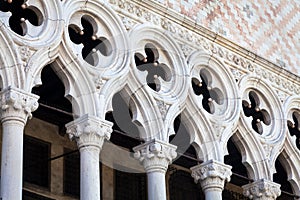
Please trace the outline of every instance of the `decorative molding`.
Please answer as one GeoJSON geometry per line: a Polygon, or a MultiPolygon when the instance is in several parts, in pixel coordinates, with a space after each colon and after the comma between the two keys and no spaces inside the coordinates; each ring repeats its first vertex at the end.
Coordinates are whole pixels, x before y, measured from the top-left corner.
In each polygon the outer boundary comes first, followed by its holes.
{"type": "Polygon", "coordinates": [[[264,179],[262,179],[255,182],[242,186],[243,190],[244,190],[243,194],[247,197],[251,199],[262,200],[274,200],[279,196],[281,195],[280,184],[275,183],[271,181],[264,179]]]}
{"type": "Polygon", "coordinates": [[[104,140],[109,140],[112,130],[113,123],[108,121],[102,120],[98,118],[87,114],[77,119],[67,124],[66,123],[67,133],[68,134],[70,139],[76,141],[79,149],[83,147],[89,147],[87,146],[97,147],[100,149],[102,148],[104,140]]]}
{"type": "Polygon", "coordinates": [[[38,96],[16,88],[12,87],[8,87],[0,93],[1,103],[1,121],[14,120],[20,120],[24,123],[26,123],[28,117],[30,120],[32,117],[32,112],[36,110],[38,107],[38,101],[39,97],[38,96]]]}
{"type": "Polygon", "coordinates": [[[229,182],[230,181],[230,177],[232,174],[231,169],[232,167],[218,161],[212,160],[210,160],[198,165],[191,168],[192,174],[192,176],[197,184],[198,180],[199,181],[204,192],[207,189],[213,188],[223,190],[225,182],[225,181],[229,182]]]}
{"type": "Polygon", "coordinates": [[[135,153],[134,156],[137,159],[142,163],[147,173],[157,171],[164,173],[165,173],[168,167],[168,165],[172,163],[173,159],[175,159],[177,155],[176,151],[177,147],[171,144],[158,140],[155,139],[138,146],[133,149],[135,153]]]}

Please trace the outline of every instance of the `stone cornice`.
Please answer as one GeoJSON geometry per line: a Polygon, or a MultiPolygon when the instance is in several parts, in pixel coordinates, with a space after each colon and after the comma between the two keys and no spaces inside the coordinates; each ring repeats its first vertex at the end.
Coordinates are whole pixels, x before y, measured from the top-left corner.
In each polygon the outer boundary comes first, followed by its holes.
{"type": "Polygon", "coordinates": [[[173,159],[175,159],[177,155],[176,150],[177,147],[171,144],[158,140],[155,139],[138,146],[133,149],[135,152],[134,157],[139,160],[143,164],[145,169],[147,173],[157,171],[161,171],[159,172],[165,173],[168,167],[168,165],[172,163],[173,159]]]}
{"type": "Polygon", "coordinates": [[[1,121],[3,122],[7,120],[18,120],[24,123],[26,123],[27,119],[32,117],[32,112],[36,110],[38,107],[38,102],[37,102],[39,98],[38,96],[19,89],[17,88],[12,87],[8,87],[2,91],[0,95],[1,101],[1,121]]]}
{"type": "Polygon", "coordinates": [[[112,132],[112,123],[108,121],[105,121],[93,116],[90,116],[87,114],[67,124],[66,125],[67,130],[67,134],[69,134],[70,139],[76,141],[79,149],[83,147],[92,146],[96,147],[100,149],[102,148],[103,143],[105,139],[109,140],[111,132],[112,132]]]}

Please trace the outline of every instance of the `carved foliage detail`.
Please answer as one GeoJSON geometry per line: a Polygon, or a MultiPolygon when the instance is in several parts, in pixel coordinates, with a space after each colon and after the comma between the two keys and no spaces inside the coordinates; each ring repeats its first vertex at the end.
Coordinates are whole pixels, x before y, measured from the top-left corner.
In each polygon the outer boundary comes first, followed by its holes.
{"type": "Polygon", "coordinates": [[[245,196],[251,199],[276,199],[281,193],[280,186],[279,184],[266,180],[262,179],[253,183],[243,186],[244,192],[243,192],[245,196]]]}
{"type": "Polygon", "coordinates": [[[210,160],[197,166],[191,168],[192,173],[192,177],[193,177],[196,183],[200,181],[202,189],[204,190],[211,187],[218,187],[221,189],[223,189],[225,181],[230,181],[230,177],[232,173],[231,170],[232,166],[226,165],[217,161],[211,160],[210,160]]]}
{"type": "Polygon", "coordinates": [[[176,150],[177,147],[173,145],[157,140],[153,140],[151,141],[136,147],[133,149],[135,152],[134,157],[143,163],[144,167],[147,172],[157,171],[161,171],[165,172],[167,169],[169,164],[171,164],[173,159],[175,159],[177,155],[176,150]]]}
{"type": "Polygon", "coordinates": [[[94,117],[86,115],[66,125],[67,130],[67,134],[68,134],[71,140],[75,140],[77,143],[79,149],[82,147],[89,146],[93,146],[97,147],[101,149],[104,141],[105,139],[109,140],[112,130],[112,123],[108,121],[104,121],[95,117],[94,117]]]}
{"type": "Polygon", "coordinates": [[[0,95],[1,95],[1,116],[2,120],[8,117],[18,117],[26,121],[28,117],[30,119],[32,116],[32,112],[36,110],[38,108],[38,104],[37,99],[38,101],[38,96],[24,92],[15,88],[10,87],[2,92],[0,95]]]}

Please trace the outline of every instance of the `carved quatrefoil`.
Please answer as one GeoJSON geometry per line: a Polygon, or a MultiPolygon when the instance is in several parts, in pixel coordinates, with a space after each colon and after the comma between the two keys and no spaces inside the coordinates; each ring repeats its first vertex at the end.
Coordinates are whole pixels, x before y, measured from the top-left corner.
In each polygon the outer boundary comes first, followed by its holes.
{"type": "Polygon", "coordinates": [[[215,107],[214,102],[218,104],[218,105],[222,105],[224,100],[224,96],[220,89],[215,87],[213,89],[212,84],[212,78],[209,72],[205,70],[201,70],[200,73],[200,81],[196,78],[192,78],[192,87],[194,91],[195,94],[199,96],[201,95],[203,96],[202,103],[203,108],[208,112],[212,114],[215,112],[215,107]]]}
{"type": "Polygon", "coordinates": [[[262,123],[263,123],[268,126],[271,124],[271,119],[269,114],[265,109],[261,109],[260,107],[260,103],[259,98],[255,92],[251,91],[249,92],[249,96],[250,104],[248,101],[244,100],[242,101],[242,105],[244,113],[246,117],[252,117],[252,127],[257,133],[262,134],[263,132],[263,128],[262,123]]]}
{"type": "Polygon", "coordinates": [[[170,71],[170,70],[166,64],[162,63],[159,62],[159,53],[156,47],[150,43],[146,44],[144,49],[145,51],[146,57],[139,53],[135,53],[134,59],[135,58],[136,67],[141,71],[147,71],[148,73],[146,78],[147,84],[149,87],[155,91],[159,91],[161,88],[161,84],[159,78],[160,77],[165,81],[167,82],[171,80],[170,71]]]}
{"type": "Polygon", "coordinates": [[[69,33],[69,36],[72,42],[78,45],[82,43],[83,47],[81,52],[84,60],[91,65],[96,66],[99,62],[99,57],[97,53],[98,52],[104,56],[108,56],[112,54],[112,49],[111,44],[107,38],[103,37],[99,37],[96,35],[97,31],[97,26],[96,22],[92,19],[92,17],[86,15],[81,17],[81,24],[83,28],[82,30],[79,26],[78,26],[74,24],[69,25],[68,29],[69,33]]]}
{"type": "Polygon", "coordinates": [[[292,115],[293,121],[288,120],[287,123],[289,132],[291,136],[296,136],[296,140],[295,142],[298,149],[300,150],[300,122],[299,124],[300,120],[300,115],[299,111],[294,111],[292,115]]]}
{"type": "Polygon", "coordinates": [[[16,33],[22,36],[25,36],[27,32],[27,28],[26,21],[27,19],[32,25],[36,26],[40,26],[41,25],[43,21],[43,17],[41,11],[37,8],[33,6],[29,6],[26,4],[27,0],[0,0],[0,11],[5,12],[10,12],[11,14],[9,21],[10,28],[16,33]]]}

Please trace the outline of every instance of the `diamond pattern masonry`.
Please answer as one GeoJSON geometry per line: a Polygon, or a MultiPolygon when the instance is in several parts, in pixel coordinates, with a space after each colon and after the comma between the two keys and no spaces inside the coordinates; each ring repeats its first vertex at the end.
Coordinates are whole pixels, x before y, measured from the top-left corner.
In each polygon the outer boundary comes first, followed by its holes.
{"type": "Polygon", "coordinates": [[[205,27],[210,29],[235,42],[257,54],[299,75],[300,73],[300,1],[274,0],[270,1],[262,0],[255,0],[251,1],[243,0],[156,0],[159,2],[189,17],[205,27]]]}

